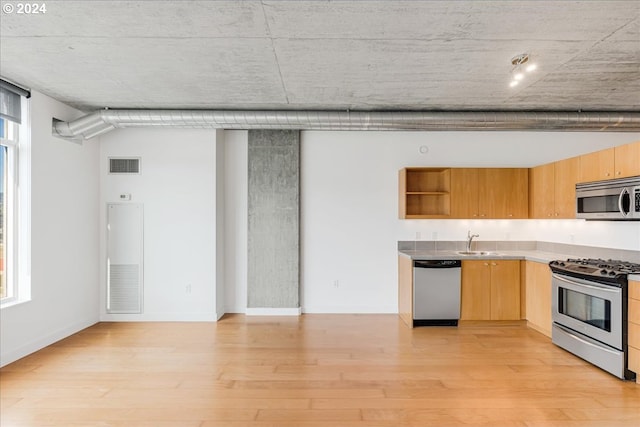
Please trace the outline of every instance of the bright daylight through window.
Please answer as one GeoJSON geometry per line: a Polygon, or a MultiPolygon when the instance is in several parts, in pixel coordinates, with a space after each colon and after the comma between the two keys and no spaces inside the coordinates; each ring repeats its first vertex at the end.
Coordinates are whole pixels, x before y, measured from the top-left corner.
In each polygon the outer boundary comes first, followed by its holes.
{"type": "Polygon", "coordinates": [[[3,304],[8,301],[13,301],[19,299],[18,272],[18,242],[20,225],[18,207],[18,152],[20,145],[20,138],[24,136],[22,125],[26,124],[25,109],[27,92],[0,79],[0,300],[3,304]]]}
{"type": "Polygon", "coordinates": [[[8,226],[10,216],[8,212],[13,206],[13,189],[11,183],[10,169],[9,164],[14,156],[17,134],[17,126],[13,123],[0,117],[0,299],[14,296],[14,288],[8,279],[8,275],[11,273],[7,259],[11,259],[11,233],[8,226]]]}

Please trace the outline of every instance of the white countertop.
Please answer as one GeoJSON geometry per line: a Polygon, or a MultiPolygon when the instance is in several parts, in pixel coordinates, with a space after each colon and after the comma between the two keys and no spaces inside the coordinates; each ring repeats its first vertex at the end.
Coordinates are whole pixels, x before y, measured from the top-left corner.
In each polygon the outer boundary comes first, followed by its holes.
{"type": "Polygon", "coordinates": [[[468,260],[491,259],[520,260],[524,260],[544,263],[548,263],[553,260],[567,259],[575,256],[564,254],[551,252],[547,252],[535,250],[508,250],[490,251],[485,255],[463,255],[454,250],[399,250],[398,253],[414,260],[468,260]]]}

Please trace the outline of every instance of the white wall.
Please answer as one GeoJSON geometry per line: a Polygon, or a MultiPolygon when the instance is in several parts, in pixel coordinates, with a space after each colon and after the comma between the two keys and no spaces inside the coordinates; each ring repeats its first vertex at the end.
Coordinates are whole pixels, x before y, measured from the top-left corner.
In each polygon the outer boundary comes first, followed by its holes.
{"type": "Polygon", "coordinates": [[[77,144],[51,136],[52,118],[71,120],[83,114],[35,91],[30,100],[32,126],[31,139],[31,213],[31,300],[17,305],[2,308],[0,327],[0,364],[4,365],[13,361],[97,322],[99,294],[97,284],[99,275],[98,198],[99,185],[97,172],[99,153],[97,143],[93,141],[77,144]]]}
{"type": "Polygon", "coordinates": [[[216,307],[216,266],[220,255],[216,250],[216,229],[218,225],[216,198],[217,179],[216,174],[217,134],[216,130],[176,129],[121,129],[102,136],[100,143],[100,175],[101,179],[100,222],[101,253],[99,258],[101,267],[100,282],[101,295],[100,316],[102,320],[179,320],[212,321],[221,316],[216,307]],[[106,203],[118,202],[120,193],[132,194],[131,202],[142,203],[144,207],[144,313],[136,315],[107,314],[105,308],[106,283],[105,226],[106,203]],[[141,157],[141,175],[109,175],[107,165],[109,156],[130,156],[141,157]]]}
{"type": "MultiPolygon", "coordinates": [[[[640,250],[640,223],[587,222],[578,220],[545,221],[529,220],[398,220],[398,169],[409,166],[498,167],[529,167],[638,140],[640,134],[618,133],[490,132],[306,132],[302,133],[301,163],[302,293],[301,304],[305,312],[397,312],[396,241],[404,240],[437,240],[464,240],[468,229],[480,234],[480,240],[537,240],[635,250],[640,250]],[[426,155],[419,152],[422,146],[428,147],[426,155]]],[[[246,217],[246,161],[246,132],[227,132],[226,218],[234,218],[234,224],[227,223],[227,312],[243,312],[246,305],[246,217]]]]}

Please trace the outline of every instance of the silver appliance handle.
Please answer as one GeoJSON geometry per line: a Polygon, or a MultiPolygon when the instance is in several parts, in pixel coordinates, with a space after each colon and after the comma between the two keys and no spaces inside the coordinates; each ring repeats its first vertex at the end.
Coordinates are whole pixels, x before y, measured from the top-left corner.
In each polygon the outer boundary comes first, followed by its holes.
{"type": "Polygon", "coordinates": [[[598,350],[607,352],[618,355],[618,352],[605,347],[601,345],[598,345],[583,338],[575,334],[572,330],[565,327],[555,322],[555,326],[571,336],[572,338],[579,341],[584,344],[598,349],[598,350]]]}
{"type": "Polygon", "coordinates": [[[570,280],[553,272],[552,277],[560,281],[570,284],[577,285],[595,290],[608,292],[612,293],[616,293],[620,292],[620,288],[610,286],[594,284],[593,282],[588,282],[578,279],[570,280]]]}
{"type": "Polygon", "coordinates": [[[625,194],[629,195],[629,189],[625,187],[622,190],[620,193],[618,200],[618,204],[619,212],[625,217],[629,215],[629,211],[625,213],[623,209],[623,205],[622,201],[624,197],[625,194]]]}

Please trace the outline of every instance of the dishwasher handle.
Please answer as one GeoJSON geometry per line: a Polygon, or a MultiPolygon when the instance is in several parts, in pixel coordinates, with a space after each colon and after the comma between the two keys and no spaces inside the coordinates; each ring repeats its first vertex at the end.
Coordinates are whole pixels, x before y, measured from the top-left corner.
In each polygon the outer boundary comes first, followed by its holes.
{"type": "Polygon", "coordinates": [[[449,268],[461,268],[461,260],[414,260],[414,268],[434,269],[449,268]]]}

